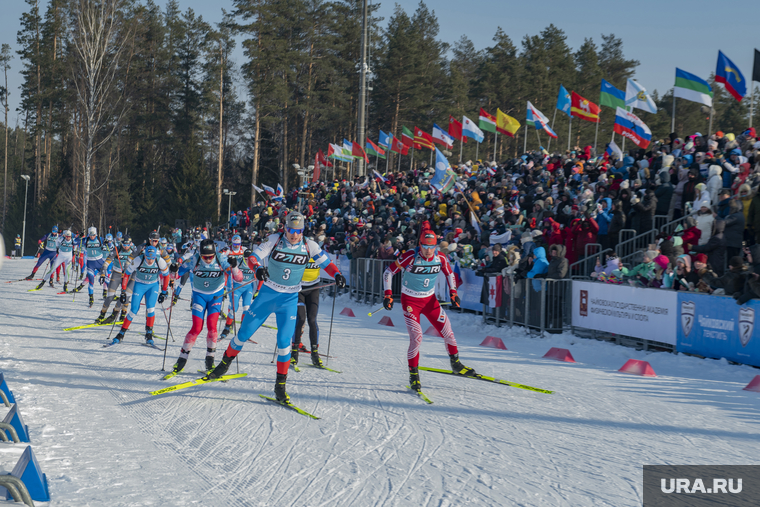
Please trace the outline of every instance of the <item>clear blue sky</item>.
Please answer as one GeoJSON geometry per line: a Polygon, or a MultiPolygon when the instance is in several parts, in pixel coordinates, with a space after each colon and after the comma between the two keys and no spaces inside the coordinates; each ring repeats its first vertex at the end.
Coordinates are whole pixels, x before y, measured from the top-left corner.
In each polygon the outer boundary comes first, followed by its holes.
{"type": "MultiPolygon", "coordinates": [[[[715,68],[719,48],[742,70],[746,78],[751,77],[753,48],[760,48],[757,26],[760,16],[760,3],[722,4],[705,0],[693,0],[689,3],[657,0],[640,0],[636,2],[616,2],[597,0],[526,2],[507,2],[503,0],[478,0],[466,2],[459,0],[428,0],[427,5],[434,10],[439,20],[441,39],[451,44],[466,34],[479,50],[489,46],[498,26],[502,27],[519,48],[523,36],[536,34],[551,23],[564,30],[571,48],[577,49],[586,37],[592,37],[599,45],[602,33],[614,33],[623,40],[625,56],[642,62],[636,72],[636,79],[650,91],[657,89],[661,94],[673,86],[676,66],[706,79],[715,68]]],[[[4,12],[0,20],[0,43],[9,43],[16,50],[16,34],[20,26],[19,20],[27,5],[23,0],[0,0],[4,12]]],[[[221,9],[232,10],[232,0],[179,0],[181,9],[191,8],[212,24],[221,21],[221,9]]],[[[19,73],[20,63],[16,54],[9,77],[10,101],[9,123],[14,124],[21,80],[19,73]]],[[[397,2],[411,15],[419,2],[414,0],[382,1],[379,13],[387,22],[397,2]]],[[[236,62],[242,64],[243,56],[238,44],[236,62]]],[[[40,0],[44,11],[48,0],[40,0]]],[[[163,7],[167,0],[156,0],[163,7]]]]}

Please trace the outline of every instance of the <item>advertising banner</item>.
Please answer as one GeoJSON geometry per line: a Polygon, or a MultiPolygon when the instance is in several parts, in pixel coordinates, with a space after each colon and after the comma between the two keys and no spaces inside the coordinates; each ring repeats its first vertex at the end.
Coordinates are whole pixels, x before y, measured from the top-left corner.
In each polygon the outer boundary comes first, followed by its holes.
{"type": "Polygon", "coordinates": [[[676,344],[677,311],[678,296],[676,292],[658,289],[640,288],[594,282],[572,281],[572,326],[587,328],[674,345],[676,344]]]}
{"type": "Polygon", "coordinates": [[[695,293],[678,292],[678,302],[677,351],[713,358],[725,358],[731,361],[760,367],[760,328],[755,332],[756,319],[760,316],[760,300],[753,299],[740,307],[733,298],[725,296],[713,296],[695,293]]]}

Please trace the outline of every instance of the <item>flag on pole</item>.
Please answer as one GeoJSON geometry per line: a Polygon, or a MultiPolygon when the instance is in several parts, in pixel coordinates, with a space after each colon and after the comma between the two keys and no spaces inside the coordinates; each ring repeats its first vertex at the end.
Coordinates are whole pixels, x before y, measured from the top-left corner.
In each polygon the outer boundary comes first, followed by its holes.
{"type": "Polygon", "coordinates": [[[712,108],[713,100],[713,93],[709,84],[705,81],[695,75],[676,68],[676,77],[674,89],[674,97],[680,98],[691,101],[703,104],[712,108]]]}
{"type": "Polygon", "coordinates": [[[622,151],[614,141],[613,141],[608,144],[605,152],[612,158],[618,160],[623,160],[623,155],[622,151]]]}
{"type": "Polygon", "coordinates": [[[356,142],[352,144],[352,155],[356,158],[362,158],[364,159],[366,163],[370,163],[367,155],[363,149],[361,147],[359,142],[356,142]]]}
{"type": "Polygon", "coordinates": [[[591,122],[598,123],[600,110],[599,106],[591,102],[573,91],[571,97],[571,104],[572,102],[571,112],[572,116],[591,122]]]}
{"type": "Polygon", "coordinates": [[[320,148],[315,156],[315,163],[313,172],[312,183],[314,183],[318,181],[320,177],[321,173],[323,167],[326,168],[331,166],[332,164],[326,159],[324,154],[320,148]]]}
{"type": "Polygon", "coordinates": [[[645,123],[634,114],[618,107],[616,111],[616,116],[615,123],[613,128],[614,132],[618,133],[634,142],[638,148],[645,148],[649,145],[651,138],[651,132],[645,123]]]}
{"type": "Polygon", "coordinates": [[[440,144],[444,146],[449,149],[453,149],[454,138],[436,124],[434,124],[432,136],[434,143],[440,144]]]}
{"type": "Polygon", "coordinates": [[[716,82],[723,83],[726,89],[736,100],[740,102],[747,92],[746,82],[743,75],[737,66],[719,50],[715,79],[716,82]]]}
{"type": "Polygon", "coordinates": [[[521,125],[518,120],[504,113],[499,109],[497,107],[497,131],[508,136],[513,137],[516,132],[520,129],[521,125]]]}
{"type": "Polygon", "coordinates": [[[264,189],[263,189],[259,187],[254,184],[252,184],[253,188],[258,192],[263,195],[265,193],[264,189]]]}
{"type": "Polygon", "coordinates": [[[345,162],[352,162],[353,158],[345,156],[343,152],[343,147],[335,144],[330,143],[328,151],[328,158],[331,158],[345,162]]]}
{"type": "Polygon", "coordinates": [[[560,110],[569,116],[572,116],[571,109],[572,105],[571,94],[566,90],[561,83],[558,96],[556,109],[560,110]]]}
{"type": "Polygon", "coordinates": [[[277,195],[275,190],[271,187],[264,184],[262,185],[265,192],[268,197],[274,197],[277,195]]]}
{"type": "Polygon", "coordinates": [[[602,79],[600,101],[600,106],[604,106],[612,108],[625,107],[625,93],[615,87],[604,79],[602,79]]]}
{"type": "Polygon", "coordinates": [[[277,188],[277,192],[275,198],[276,199],[282,199],[284,195],[284,191],[282,186],[278,183],[277,188]]]}
{"type": "Polygon", "coordinates": [[[436,153],[435,174],[430,184],[442,193],[446,192],[453,187],[456,181],[456,175],[451,169],[445,156],[436,147],[435,151],[436,153]]]}
{"type": "Polygon", "coordinates": [[[398,153],[402,155],[408,155],[409,146],[403,144],[400,139],[394,137],[392,140],[391,151],[398,153]]]}
{"type": "Polygon", "coordinates": [[[378,144],[384,148],[388,149],[391,145],[391,141],[393,137],[392,134],[387,134],[381,130],[379,132],[379,139],[378,144]]]}
{"type": "Polygon", "coordinates": [[[488,293],[488,303],[490,308],[496,308],[501,307],[502,303],[503,282],[503,278],[500,274],[499,276],[492,276],[488,277],[489,282],[488,293]]]}
{"type": "Polygon", "coordinates": [[[456,120],[454,117],[450,116],[449,123],[448,131],[449,135],[455,139],[455,140],[459,140],[463,142],[467,142],[465,138],[463,138],[462,131],[462,123],[456,120]]]}
{"type": "Polygon", "coordinates": [[[409,147],[413,147],[414,141],[414,135],[406,126],[402,126],[401,140],[404,145],[409,147]]]}
{"type": "Polygon", "coordinates": [[[414,145],[415,149],[422,149],[423,147],[431,150],[434,149],[433,142],[433,137],[429,134],[423,131],[419,128],[415,126],[414,129],[414,145]]]}
{"type": "Polygon", "coordinates": [[[475,139],[478,143],[482,143],[484,139],[484,134],[470,119],[463,115],[462,132],[463,136],[468,137],[475,139]]]}
{"type": "Polygon", "coordinates": [[[366,140],[366,151],[368,155],[375,156],[384,159],[386,159],[385,151],[378,146],[374,143],[368,138],[366,140]]]}
{"type": "Polygon", "coordinates": [[[497,131],[496,117],[488,113],[483,109],[481,107],[479,114],[479,128],[482,130],[494,133],[497,131]]]}
{"type": "Polygon", "coordinates": [[[657,109],[656,105],[644,87],[632,79],[628,79],[625,96],[625,105],[632,108],[637,108],[652,113],[656,113],[657,109]]]}
{"type": "Polygon", "coordinates": [[[531,101],[527,101],[527,112],[526,123],[533,126],[538,130],[545,130],[549,136],[556,139],[557,137],[556,133],[549,127],[549,121],[547,117],[532,105],[531,101]]]}
{"type": "Polygon", "coordinates": [[[470,210],[471,224],[473,228],[477,231],[478,235],[478,238],[482,233],[480,227],[476,218],[475,214],[470,210]]]}
{"type": "Polygon", "coordinates": [[[378,180],[384,182],[382,183],[388,184],[390,180],[389,180],[382,175],[376,170],[373,170],[374,177],[378,180]]]}
{"type": "Polygon", "coordinates": [[[752,80],[760,82],[760,52],[756,48],[754,51],[754,56],[753,69],[752,80]]]}

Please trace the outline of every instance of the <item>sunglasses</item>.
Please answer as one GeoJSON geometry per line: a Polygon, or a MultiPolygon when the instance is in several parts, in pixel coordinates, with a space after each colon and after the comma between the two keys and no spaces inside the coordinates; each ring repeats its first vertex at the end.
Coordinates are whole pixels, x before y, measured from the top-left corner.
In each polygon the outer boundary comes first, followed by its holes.
{"type": "Polygon", "coordinates": [[[301,234],[303,233],[303,229],[300,229],[286,228],[286,231],[290,234],[301,234]]]}

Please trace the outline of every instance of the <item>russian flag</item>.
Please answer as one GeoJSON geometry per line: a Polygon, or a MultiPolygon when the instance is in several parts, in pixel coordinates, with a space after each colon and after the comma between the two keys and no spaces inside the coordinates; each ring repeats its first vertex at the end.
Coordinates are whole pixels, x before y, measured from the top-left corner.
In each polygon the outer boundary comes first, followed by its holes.
{"type": "Polygon", "coordinates": [[[609,155],[607,156],[614,157],[618,160],[622,160],[623,156],[622,151],[614,141],[613,141],[608,144],[605,153],[609,155]]]}
{"type": "Polygon", "coordinates": [[[463,283],[463,281],[461,277],[461,273],[459,263],[459,261],[455,261],[457,262],[454,262],[453,270],[452,270],[455,278],[456,286],[457,290],[463,283]]]}
{"type": "Polygon", "coordinates": [[[274,189],[264,184],[265,185],[262,185],[264,190],[269,197],[274,197],[277,195],[274,189]]]}
{"type": "Polygon", "coordinates": [[[376,170],[373,170],[373,175],[374,173],[375,178],[381,181],[386,184],[389,184],[389,180],[387,179],[383,176],[376,170]]]}
{"type": "Polygon", "coordinates": [[[650,130],[644,122],[634,114],[617,106],[615,123],[613,129],[615,133],[618,133],[634,142],[638,148],[646,148],[650,143],[652,134],[650,130]]]}

